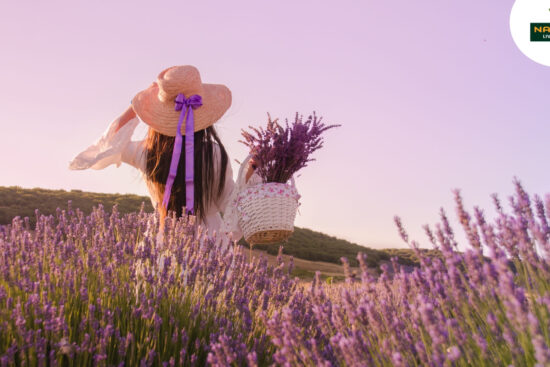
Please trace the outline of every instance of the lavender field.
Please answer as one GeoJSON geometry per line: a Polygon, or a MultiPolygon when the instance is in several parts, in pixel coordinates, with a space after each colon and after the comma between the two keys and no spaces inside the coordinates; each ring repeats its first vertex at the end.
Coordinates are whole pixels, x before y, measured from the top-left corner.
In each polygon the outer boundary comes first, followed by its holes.
{"type": "MultiPolygon", "coordinates": [[[[494,196],[498,217],[494,222],[487,222],[480,208],[470,214],[464,209],[460,193],[456,192],[457,214],[469,241],[466,252],[458,252],[453,230],[442,210],[440,225],[425,228],[429,240],[443,256],[430,258],[417,250],[422,266],[406,273],[395,260],[376,279],[367,268],[365,255],[357,254],[363,274],[340,284],[324,284],[318,276],[307,286],[289,276],[293,263],[270,267],[264,258],[249,261],[239,246],[218,249],[211,238],[201,235],[194,239],[185,219],[168,218],[164,245],[156,244],[157,216],[143,212],[120,216],[115,208],[111,214],[98,207],[88,217],[70,205],[55,216],[37,216],[36,228],[31,228],[28,219],[14,218],[11,225],[0,226],[0,366],[20,366],[268,366],[550,366],[550,226],[550,198],[530,197],[516,180],[516,193],[505,206],[494,196]]],[[[409,239],[399,219],[395,218],[401,237],[415,250],[419,244],[409,239]]]]}

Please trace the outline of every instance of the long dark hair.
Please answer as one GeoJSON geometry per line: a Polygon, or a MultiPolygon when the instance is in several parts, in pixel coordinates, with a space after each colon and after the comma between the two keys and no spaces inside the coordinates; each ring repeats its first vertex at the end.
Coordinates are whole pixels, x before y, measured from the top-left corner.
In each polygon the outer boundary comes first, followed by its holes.
{"type": "MultiPolygon", "coordinates": [[[[213,126],[194,133],[194,210],[198,219],[204,220],[206,214],[205,211],[211,202],[219,197],[223,191],[228,160],[227,153],[213,126]],[[216,157],[214,151],[216,142],[219,147],[221,158],[221,162],[216,162],[216,157]],[[219,165],[219,177],[214,177],[214,165],[219,165]]],[[[147,184],[158,205],[162,223],[167,213],[162,207],[165,185],[169,172],[175,138],[161,134],[150,128],[146,140],[146,172],[147,184]]],[[[177,172],[172,189],[167,211],[175,211],[177,217],[181,216],[186,203],[185,176],[185,148],[183,145],[181,153],[177,172]]]]}

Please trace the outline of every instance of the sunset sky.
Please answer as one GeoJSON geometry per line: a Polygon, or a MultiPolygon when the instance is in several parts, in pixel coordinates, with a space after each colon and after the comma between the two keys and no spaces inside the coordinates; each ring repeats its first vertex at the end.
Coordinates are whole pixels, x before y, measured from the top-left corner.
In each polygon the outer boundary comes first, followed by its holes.
{"type": "MultiPolygon", "coordinates": [[[[550,138],[549,109],[550,68],[532,62],[517,49],[510,35],[509,16],[514,0],[418,1],[229,1],[22,1],[0,1],[0,67],[1,185],[101,192],[148,194],[138,172],[129,166],[113,167],[100,171],[69,171],[68,161],[99,138],[111,121],[127,108],[134,95],[151,84],[162,69],[175,65],[193,64],[200,70],[203,82],[225,84],[232,90],[233,106],[216,125],[231,159],[242,160],[248,153],[239,141],[241,128],[266,124],[268,111],[273,117],[292,118],[297,111],[305,115],[315,111],[327,122],[343,125],[326,132],[324,147],[296,180],[303,200],[295,224],[372,247],[403,247],[392,218],[399,214],[412,237],[428,247],[421,225],[437,223],[439,207],[443,207],[456,223],[452,189],[461,188],[467,208],[479,205],[492,215],[491,193],[498,193],[504,201],[513,191],[512,177],[517,176],[530,194],[547,194],[550,178],[548,142],[550,138]]],[[[136,140],[145,132],[144,125],[136,132],[136,140]]],[[[239,166],[233,162],[235,176],[239,166]]]]}

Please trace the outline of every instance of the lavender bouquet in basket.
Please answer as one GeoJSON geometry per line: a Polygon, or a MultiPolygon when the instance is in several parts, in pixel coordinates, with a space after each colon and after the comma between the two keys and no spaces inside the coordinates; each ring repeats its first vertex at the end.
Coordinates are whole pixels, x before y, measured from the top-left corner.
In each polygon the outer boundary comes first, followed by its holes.
{"type": "Polygon", "coordinates": [[[236,207],[238,214],[238,222],[249,245],[275,243],[287,240],[294,230],[294,221],[300,198],[293,181],[290,186],[286,183],[298,171],[314,160],[310,155],[323,146],[323,140],[320,134],[329,129],[340,125],[326,125],[321,122],[321,118],[317,118],[315,112],[304,121],[302,116],[296,114],[295,121],[291,124],[286,120],[286,125],[282,126],[268,114],[267,128],[255,128],[250,126],[251,132],[242,131],[242,143],[249,147],[251,155],[257,165],[256,173],[261,177],[263,183],[253,185],[240,191],[236,200],[236,207]]]}
{"type": "Polygon", "coordinates": [[[327,130],[341,125],[326,125],[314,113],[304,121],[302,116],[296,113],[295,120],[290,126],[287,119],[284,127],[278,123],[278,119],[272,120],[268,113],[268,121],[266,129],[249,126],[252,132],[242,131],[244,140],[239,141],[249,147],[250,153],[258,166],[256,171],[265,183],[272,182],[285,183],[298,171],[315,159],[311,158],[312,153],[323,146],[323,139],[320,135],[327,130]]]}

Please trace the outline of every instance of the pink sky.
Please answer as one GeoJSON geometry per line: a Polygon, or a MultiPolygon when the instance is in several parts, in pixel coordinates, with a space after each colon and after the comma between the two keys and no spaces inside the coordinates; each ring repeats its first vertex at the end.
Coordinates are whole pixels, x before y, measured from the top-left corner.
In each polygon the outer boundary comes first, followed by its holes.
{"type": "Polygon", "coordinates": [[[233,92],[233,106],[217,125],[231,158],[242,160],[248,152],[239,142],[241,128],[265,123],[268,113],[282,118],[316,111],[328,123],[340,123],[342,128],[327,131],[324,148],[296,181],[303,200],[296,224],[372,247],[403,247],[393,223],[393,215],[400,215],[411,235],[428,247],[421,225],[436,222],[438,209],[443,206],[456,224],[451,189],[461,188],[468,208],[478,204],[492,214],[490,194],[496,191],[503,199],[513,192],[512,178],[517,175],[530,193],[546,194],[550,177],[547,158],[549,136],[547,87],[550,83],[550,69],[530,61],[514,46],[509,29],[509,16],[513,0],[395,2],[383,1],[232,1],[47,1],[0,2],[0,88],[1,160],[0,185],[147,194],[136,170],[124,166],[97,171],[68,171],[68,162],[100,136],[111,121],[126,108],[134,95],[153,81],[160,70],[173,65],[190,64],[198,67],[205,82],[226,84],[233,92]]]}

